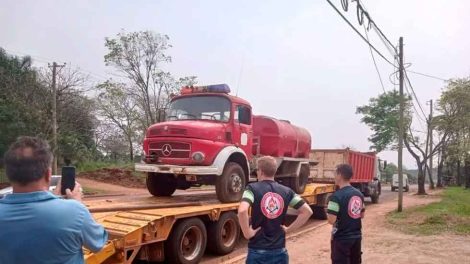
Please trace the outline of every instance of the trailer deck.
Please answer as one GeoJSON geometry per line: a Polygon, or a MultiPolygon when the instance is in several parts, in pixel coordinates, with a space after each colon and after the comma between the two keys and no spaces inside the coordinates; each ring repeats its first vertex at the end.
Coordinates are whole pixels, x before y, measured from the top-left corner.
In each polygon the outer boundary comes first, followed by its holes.
{"type": "MultiPolygon", "coordinates": [[[[178,220],[197,217],[210,222],[217,222],[222,213],[229,211],[236,211],[239,203],[229,203],[225,204],[218,202],[214,192],[208,192],[189,192],[167,198],[144,195],[138,196],[126,196],[98,199],[85,200],[84,202],[98,222],[104,226],[109,233],[109,240],[106,246],[98,253],[94,253],[84,250],[84,256],[87,264],[109,263],[131,263],[137,257],[153,260],[164,260],[163,242],[168,239],[174,225],[178,220]]],[[[325,205],[325,195],[334,191],[334,185],[314,183],[308,185],[302,196],[309,205],[325,205]]]]}

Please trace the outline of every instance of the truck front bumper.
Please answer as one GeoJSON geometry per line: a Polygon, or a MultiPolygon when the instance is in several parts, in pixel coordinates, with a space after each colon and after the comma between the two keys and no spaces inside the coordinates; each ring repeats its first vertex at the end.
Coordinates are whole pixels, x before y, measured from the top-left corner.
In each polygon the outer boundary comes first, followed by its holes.
{"type": "Polygon", "coordinates": [[[219,175],[219,169],[214,166],[180,166],[176,165],[154,164],[150,164],[136,163],[135,166],[135,171],[146,172],[163,173],[189,175],[219,175]]]}

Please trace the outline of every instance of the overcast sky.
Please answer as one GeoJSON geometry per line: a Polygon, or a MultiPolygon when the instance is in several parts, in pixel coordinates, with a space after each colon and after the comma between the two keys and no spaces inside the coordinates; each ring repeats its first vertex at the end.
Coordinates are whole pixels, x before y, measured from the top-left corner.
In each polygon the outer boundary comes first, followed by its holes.
{"type": "MultiPolygon", "coordinates": [[[[151,30],[169,35],[173,47],[170,52],[174,62],[164,67],[177,76],[197,75],[200,84],[226,83],[242,97],[251,102],[255,113],[286,119],[309,130],[312,135],[314,148],[337,148],[348,146],[367,152],[370,145],[367,139],[371,133],[355,113],[356,106],[366,104],[369,98],[378,95],[382,90],[368,47],[328,4],[325,0],[280,1],[68,1],[2,0],[0,8],[0,47],[18,55],[29,54],[37,61],[35,65],[42,66],[48,61],[66,62],[92,74],[94,81],[102,81],[113,70],[105,66],[103,58],[106,52],[104,38],[113,36],[122,29],[129,31],[151,30]]],[[[462,0],[373,0],[361,0],[374,20],[392,42],[397,43],[400,36],[404,37],[406,62],[412,63],[411,70],[446,78],[470,76],[470,1],[462,0]]],[[[428,111],[427,100],[436,100],[445,84],[441,81],[409,74],[424,110],[428,111]]],[[[386,91],[395,87],[388,79],[394,68],[376,56],[386,91]]],[[[390,60],[394,59],[372,30],[370,40],[390,60]]],[[[355,17],[355,3],[350,3],[350,10],[345,15],[364,34],[355,17]]],[[[382,152],[380,157],[396,163],[396,152],[382,152]]],[[[415,167],[413,160],[406,153],[404,162],[407,167],[415,167]]],[[[415,130],[425,130],[416,121],[415,130]]],[[[331,1],[340,8],[340,0],[331,1]]]]}

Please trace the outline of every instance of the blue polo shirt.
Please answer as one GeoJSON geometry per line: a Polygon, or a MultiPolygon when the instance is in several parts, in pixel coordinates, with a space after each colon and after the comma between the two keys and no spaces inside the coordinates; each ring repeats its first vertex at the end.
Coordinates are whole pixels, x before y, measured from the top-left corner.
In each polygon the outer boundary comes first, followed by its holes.
{"type": "Polygon", "coordinates": [[[84,263],[82,248],[83,246],[94,252],[99,251],[105,244],[107,240],[107,233],[102,226],[96,223],[85,206],[78,201],[61,199],[49,192],[41,191],[28,193],[16,193],[8,195],[0,200],[0,264],[20,264],[31,263],[40,264],[44,263],[53,264],[71,264],[84,263]]]}

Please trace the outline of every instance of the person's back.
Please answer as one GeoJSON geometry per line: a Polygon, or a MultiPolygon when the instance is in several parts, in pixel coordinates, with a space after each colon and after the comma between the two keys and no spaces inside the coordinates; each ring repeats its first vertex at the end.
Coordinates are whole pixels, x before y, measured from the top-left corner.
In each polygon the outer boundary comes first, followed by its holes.
{"type": "Polygon", "coordinates": [[[247,263],[252,264],[263,264],[274,263],[279,264],[288,263],[288,255],[285,246],[285,234],[291,230],[295,230],[306,222],[312,213],[311,208],[304,202],[302,198],[289,188],[279,184],[274,181],[274,176],[277,169],[276,159],[267,156],[259,159],[257,163],[258,169],[258,182],[250,184],[245,189],[238,211],[239,220],[241,229],[245,238],[249,239],[247,263]],[[282,226],[289,206],[298,211],[298,216],[294,222],[288,227],[282,226]],[[248,211],[251,206],[251,224],[248,211]]]}
{"type": "Polygon", "coordinates": [[[339,189],[330,198],[327,209],[328,217],[328,222],[333,225],[331,243],[331,259],[333,264],[341,264],[345,263],[352,264],[357,264],[362,262],[361,241],[362,243],[362,220],[365,211],[363,194],[358,190],[350,185],[350,180],[353,176],[353,170],[351,166],[347,164],[339,164],[336,170],[335,182],[339,189]]]}
{"type": "Polygon", "coordinates": [[[363,208],[363,202],[364,198],[362,193],[354,187],[350,186],[345,186],[334,193],[330,200],[337,203],[339,206],[339,211],[337,215],[337,220],[333,228],[332,234],[334,239],[342,240],[351,239],[360,239],[362,235],[361,236],[362,223],[361,216],[363,208]]]}
{"type": "Polygon", "coordinates": [[[90,226],[93,222],[87,209],[80,203],[74,200],[63,200],[46,191],[23,194],[11,194],[0,200],[0,240],[0,263],[52,263],[62,264],[83,263],[82,244],[94,251],[98,251],[106,240],[106,234],[97,226],[90,226]]]}
{"type": "MultiPolygon", "coordinates": [[[[73,191],[67,189],[67,198],[71,200],[62,199],[48,191],[49,184],[51,176],[50,167],[52,156],[46,142],[36,138],[23,137],[13,144],[7,152],[5,156],[6,173],[13,187],[13,193],[0,200],[0,263],[17,264],[29,263],[43,264],[79,264],[84,263],[82,248],[83,246],[95,252],[100,250],[107,241],[107,233],[102,226],[96,223],[85,206],[80,203],[81,197],[80,186],[77,182],[73,191]]],[[[55,190],[61,190],[60,184],[55,190]]]]}
{"type": "MultiPolygon", "coordinates": [[[[295,195],[293,191],[287,187],[280,184],[274,181],[269,181],[265,180],[247,185],[247,190],[251,190],[254,196],[254,201],[252,205],[252,216],[257,216],[251,219],[251,224],[254,229],[261,227],[260,231],[249,242],[249,248],[258,249],[279,249],[285,247],[285,233],[282,227],[286,215],[287,209],[289,204],[285,202],[291,202],[295,195]]],[[[296,199],[293,203],[300,207],[302,204],[298,202],[302,199],[296,199]]]]}

